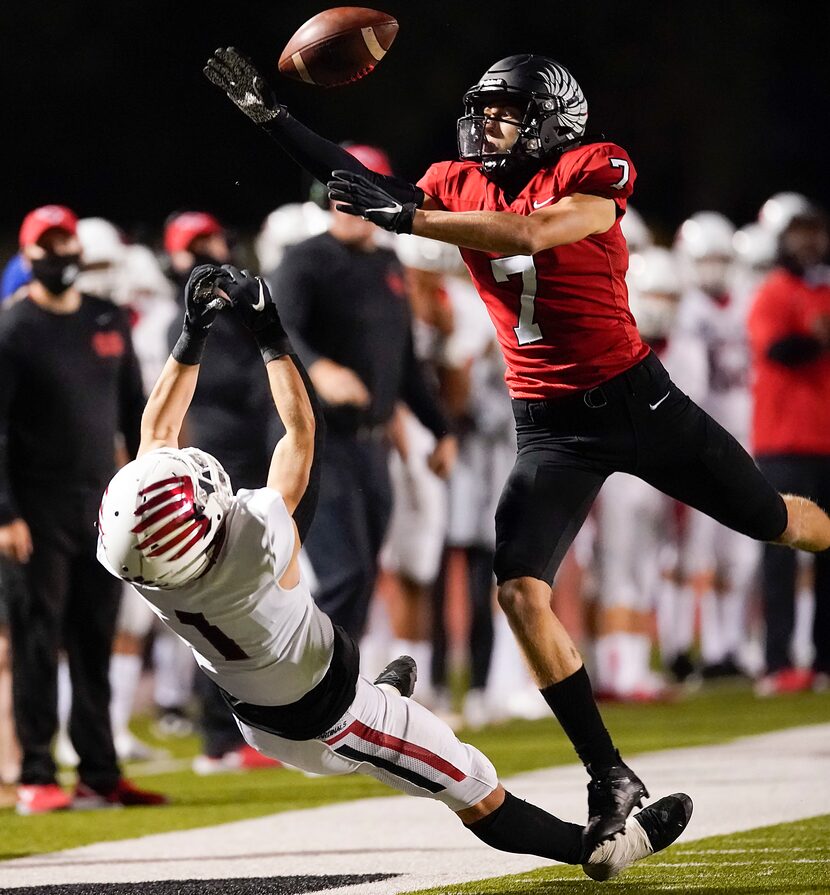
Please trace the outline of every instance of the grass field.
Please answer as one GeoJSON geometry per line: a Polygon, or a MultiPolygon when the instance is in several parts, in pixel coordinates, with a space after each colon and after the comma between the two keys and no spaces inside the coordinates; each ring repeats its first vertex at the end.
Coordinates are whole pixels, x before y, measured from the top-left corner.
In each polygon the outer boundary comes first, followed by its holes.
{"type": "MultiPolygon", "coordinates": [[[[196,739],[162,743],[182,760],[175,771],[146,776],[141,765],[128,767],[128,774],[140,780],[142,785],[168,793],[173,803],[165,807],[66,813],[39,817],[17,817],[11,808],[0,811],[0,860],[52,851],[96,842],[211,825],[352,799],[388,795],[392,791],[369,779],[357,776],[317,779],[289,770],[266,771],[198,777],[189,770],[189,759],[199,748],[196,739]]],[[[705,745],[793,726],[830,722],[830,695],[809,693],[765,701],[757,700],[746,686],[712,686],[673,704],[645,706],[605,705],[603,714],[624,756],[672,747],[705,745]]],[[[463,737],[490,756],[502,776],[575,761],[572,749],[553,719],[534,722],[517,722],[476,732],[462,733],[463,737]]],[[[137,733],[150,739],[146,720],[136,725],[137,733]]]]}
{"type": "MultiPolygon", "coordinates": [[[[830,891],[830,814],[807,820],[767,827],[727,836],[713,837],[686,844],[681,841],[664,852],[631,868],[618,880],[608,884],[608,891],[622,895],[652,895],[656,893],[699,893],[706,895],[825,895],[830,891]]],[[[530,873],[423,891],[417,895],[516,895],[521,892],[536,895],[586,895],[597,892],[597,884],[586,878],[579,868],[554,867],[530,873]]]]}

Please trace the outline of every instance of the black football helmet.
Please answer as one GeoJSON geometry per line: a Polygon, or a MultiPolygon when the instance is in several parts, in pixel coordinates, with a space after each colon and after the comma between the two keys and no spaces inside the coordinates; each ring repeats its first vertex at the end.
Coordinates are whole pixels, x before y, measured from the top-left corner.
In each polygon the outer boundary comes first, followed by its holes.
{"type": "Polygon", "coordinates": [[[492,65],[464,95],[465,114],[457,122],[457,134],[460,159],[480,161],[486,172],[509,171],[521,166],[528,159],[541,159],[559,152],[580,139],[584,133],[587,120],[587,102],[579,85],[567,69],[548,57],[530,54],[508,56],[492,65]],[[493,101],[519,106],[523,111],[518,138],[508,152],[486,151],[484,108],[493,101]]]}

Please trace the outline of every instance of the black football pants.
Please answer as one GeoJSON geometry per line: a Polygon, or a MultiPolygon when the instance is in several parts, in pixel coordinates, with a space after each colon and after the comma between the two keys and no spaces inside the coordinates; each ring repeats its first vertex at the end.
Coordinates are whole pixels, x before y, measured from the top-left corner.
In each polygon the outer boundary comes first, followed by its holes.
{"type": "Polygon", "coordinates": [[[378,571],[378,557],[391,515],[392,496],[388,468],[388,449],[384,438],[339,434],[330,429],[324,449],[319,498],[316,513],[304,545],[317,582],[314,592],[315,602],[335,623],[343,628],[357,641],[363,634],[378,571]]]}
{"type": "Polygon", "coordinates": [[[105,570],[96,559],[96,521],[102,489],[72,494],[31,490],[17,495],[21,513],[31,530],[34,550],[28,563],[16,567],[18,581],[9,596],[13,673],[13,696],[15,721],[22,752],[21,784],[54,784],[57,770],[52,755],[52,741],[57,731],[57,664],[60,650],[66,653],[72,684],[72,703],[69,724],[69,737],[80,758],[79,779],[98,790],[112,789],[120,776],[110,726],[109,703],[110,699],[109,664],[122,584],[105,570]]]}
{"type": "MultiPolygon", "coordinates": [[[[795,609],[797,558],[795,551],[779,545],[769,544],[764,549],[762,586],[766,631],[765,655],[767,672],[775,672],[792,665],[790,650],[795,621],[795,609]]],[[[809,498],[826,510],[830,507],[830,456],[760,456],[759,465],[772,484],[783,493],[792,493],[809,498]]],[[[813,639],[815,650],[814,669],[830,674],[830,551],[824,551],[813,556],[815,607],[813,626],[813,639]]]]}
{"type": "Polygon", "coordinates": [[[498,582],[526,576],[552,582],[558,566],[585,519],[605,479],[616,470],[636,475],[662,492],[757,540],[774,540],[782,534],[787,524],[786,505],[739,443],[674,384],[657,357],[651,352],[642,362],[598,387],[563,398],[543,401],[513,400],[518,446],[516,463],[506,484],[496,514],[497,545],[494,566],[498,582]]]}

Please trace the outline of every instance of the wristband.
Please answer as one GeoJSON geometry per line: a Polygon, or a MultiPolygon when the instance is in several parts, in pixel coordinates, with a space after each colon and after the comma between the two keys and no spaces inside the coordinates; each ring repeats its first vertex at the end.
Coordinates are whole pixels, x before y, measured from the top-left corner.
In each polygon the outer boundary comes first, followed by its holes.
{"type": "Polygon", "coordinates": [[[295,353],[287,334],[279,322],[272,322],[254,333],[255,338],[265,364],[286,355],[295,353]]]}
{"type": "Polygon", "coordinates": [[[192,366],[200,364],[208,334],[208,329],[192,331],[184,329],[171,352],[172,357],[181,364],[192,366]]]}

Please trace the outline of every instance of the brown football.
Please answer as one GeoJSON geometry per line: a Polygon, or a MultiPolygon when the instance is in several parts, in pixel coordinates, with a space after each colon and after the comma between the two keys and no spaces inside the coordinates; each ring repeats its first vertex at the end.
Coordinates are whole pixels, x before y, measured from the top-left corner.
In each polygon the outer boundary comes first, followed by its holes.
{"type": "Polygon", "coordinates": [[[335,87],[356,81],[372,71],[391,46],[398,31],[398,24],[395,18],[386,13],[366,8],[354,7],[339,7],[323,11],[305,22],[288,41],[279,59],[278,66],[280,72],[291,78],[322,87],[335,87]]]}

